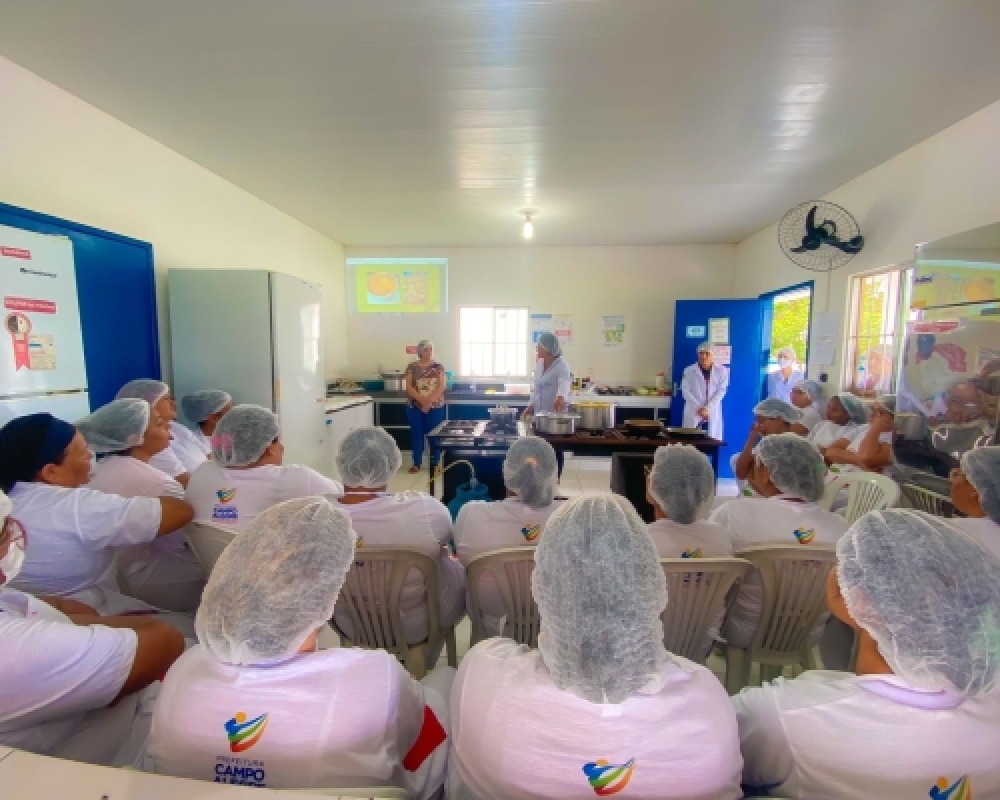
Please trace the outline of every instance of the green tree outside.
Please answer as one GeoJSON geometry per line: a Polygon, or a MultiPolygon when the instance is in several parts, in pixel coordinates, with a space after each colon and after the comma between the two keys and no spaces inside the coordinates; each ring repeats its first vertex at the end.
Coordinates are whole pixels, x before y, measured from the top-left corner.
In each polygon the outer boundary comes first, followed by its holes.
{"type": "Polygon", "coordinates": [[[804,364],[808,338],[810,302],[810,297],[807,295],[797,299],[786,301],[779,301],[774,303],[771,339],[771,357],[776,358],[779,349],[786,346],[790,346],[795,350],[798,362],[804,364]]]}

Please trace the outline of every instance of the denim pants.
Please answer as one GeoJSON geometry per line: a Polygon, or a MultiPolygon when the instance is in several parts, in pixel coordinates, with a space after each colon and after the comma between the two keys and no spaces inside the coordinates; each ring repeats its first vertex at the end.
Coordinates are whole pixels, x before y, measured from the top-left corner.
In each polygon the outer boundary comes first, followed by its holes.
{"type": "MultiPolygon", "coordinates": [[[[406,413],[411,432],[411,443],[413,458],[413,464],[418,467],[422,467],[422,462],[426,435],[445,420],[445,407],[435,408],[425,413],[408,403],[406,407],[406,413]]],[[[438,465],[440,458],[440,453],[438,448],[431,446],[431,466],[438,465]]]]}

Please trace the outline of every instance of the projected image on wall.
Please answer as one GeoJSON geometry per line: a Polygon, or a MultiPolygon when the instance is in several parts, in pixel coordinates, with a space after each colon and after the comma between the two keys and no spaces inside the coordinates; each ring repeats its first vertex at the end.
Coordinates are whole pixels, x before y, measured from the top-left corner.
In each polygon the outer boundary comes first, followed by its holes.
{"type": "Polygon", "coordinates": [[[351,311],[357,313],[442,313],[447,311],[447,259],[392,259],[352,258],[347,260],[351,299],[351,311]]]}

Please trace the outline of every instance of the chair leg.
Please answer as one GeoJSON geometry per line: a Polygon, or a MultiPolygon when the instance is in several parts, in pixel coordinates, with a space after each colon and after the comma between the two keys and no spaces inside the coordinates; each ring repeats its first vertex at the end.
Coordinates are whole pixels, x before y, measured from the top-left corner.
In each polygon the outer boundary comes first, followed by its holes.
{"type": "Polygon", "coordinates": [[[730,645],[726,645],[726,690],[731,695],[737,694],[747,686],[749,669],[749,651],[730,645]]]}
{"type": "Polygon", "coordinates": [[[446,643],[448,664],[452,667],[457,668],[457,647],[455,626],[451,626],[446,633],[446,643]]]}
{"type": "Polygon", "coordinates": [[[772,681],[782,676],[783,671],[781,665],[768,665],[760,664],[760,679],[762,687],[767,682],[772,681]]]}
{"type": "Polygon", "coordinates": [[[405,661],[405,666],[410,673],[416,680],[420,680],[426,676],[426,671],[427,645],[409,646],[405,661]]]}

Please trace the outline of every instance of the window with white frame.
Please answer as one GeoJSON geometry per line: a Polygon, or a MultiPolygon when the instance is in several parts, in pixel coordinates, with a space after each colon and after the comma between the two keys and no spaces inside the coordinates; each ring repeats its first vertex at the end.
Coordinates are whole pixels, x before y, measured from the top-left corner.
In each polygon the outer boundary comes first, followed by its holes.
{"type": "Polygon", "coordinates": [[[906,266],[876,273],[853,276],[850,281],[850,300],[844,364],[843,387],[859,395],[871,397],[894,392],[897,384],[897,366],[905,332],[905,323],[909,316],[909,301],[912,267],[906,266]]]}
{"type": "Polygon", "coordinates": [[[460,376],[525,377],[529,374],[528,341],[528,308],[473,307],[460,307],[459,312],[460,361],[460,376]]]}

